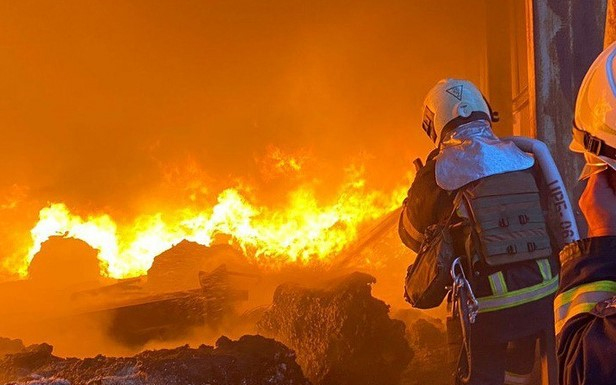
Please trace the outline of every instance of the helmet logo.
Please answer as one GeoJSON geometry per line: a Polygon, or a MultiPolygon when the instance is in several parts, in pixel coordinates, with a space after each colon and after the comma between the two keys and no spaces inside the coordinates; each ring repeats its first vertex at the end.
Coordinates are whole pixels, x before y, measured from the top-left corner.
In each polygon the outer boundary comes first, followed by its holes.
{"type": "Polygon", "coordinates": [[[422,128],[431,139],[432,141],[436,143],[437,137],[436,131],[434,125],[434,112],[430,110],[427,106],[425,106],[423,115],[422,128]]]}
{"type": "Polygon", "coordinates": [[[461,101],[462,100],[463,86],[464,85],[460,85],[449,88],[445,91],[457,99],[461,101]]]}

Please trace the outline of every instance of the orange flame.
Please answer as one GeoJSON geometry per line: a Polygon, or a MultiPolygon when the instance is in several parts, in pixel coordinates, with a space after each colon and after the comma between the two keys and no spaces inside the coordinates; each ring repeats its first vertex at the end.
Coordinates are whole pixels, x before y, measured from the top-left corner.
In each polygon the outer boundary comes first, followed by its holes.
{"type": "Polygon", "coordinates": [[[336,201],[328,205],[321,205],[310,188],[300,188],[292,193],[286,207],[280,210],[252,205],[237,189],[227,189],[218,194],[218,202],[211,209],[202,211],[186,209],[171,213],[157,213],[137,218],[131,226],[120,227],[107,215],[82,217],[72,214],[65,204],[57,203],[51,204],[40,211],[38,222],[31,231],[32,243],[26,257],[12,269],[22,276],[27,275],[28,265],[41,246],[50,236],[61,234],[83,240],[99,251],[99,258],[103,263],[103,274],[115,278],[123,278],[144,274],[151,265],[155,256],[185,239],[209,246],[217,234],[229,234],[232,243],[242,248],[246,254],[262,264],[275,268],[288,263],[331,263],[337,254],[356,239],[360,225],[367,221],[376,219],[398,207],[404,192],[403,187],[390,194],[374,191],[366,191],[364,179],[359,178],[343,185],[336,201]]]}

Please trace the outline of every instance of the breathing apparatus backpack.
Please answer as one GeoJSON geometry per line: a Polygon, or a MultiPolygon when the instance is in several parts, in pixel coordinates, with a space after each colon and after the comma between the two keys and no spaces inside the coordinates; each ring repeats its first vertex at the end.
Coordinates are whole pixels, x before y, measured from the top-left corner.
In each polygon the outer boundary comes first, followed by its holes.
{"type": "Polygon", "coordinates": [[[480,261],[492,267],[525,261],[547,258],[553,255],[538,187],[530,169],[485,177],[462,188],[457,195],[454,205],[458,211],[458,215],[466,220],[470,231],[470,242],[467,242],[467,253],[471,267],[480,261]]]}

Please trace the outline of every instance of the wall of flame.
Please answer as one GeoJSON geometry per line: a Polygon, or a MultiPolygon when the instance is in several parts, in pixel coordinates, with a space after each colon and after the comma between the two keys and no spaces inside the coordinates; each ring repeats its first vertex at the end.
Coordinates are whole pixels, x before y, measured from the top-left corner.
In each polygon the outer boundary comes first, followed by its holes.
{"type": "Polygon", "coordinates": [[[0,143],[0,281],[26,275],[28,263],[48,236],[59,233],[82,239],[100,251],[104,273],[115,278],[143,274],[156,254],[185,238],[209,245],[222,233],[258,263],[325,263],[356,238],[359,227],[399,206],[408,185],[412,159],[426,154],[432,145],[419,128],[423,95],[440,77],[466,77],[479,83],[486,66],[485,1],[342,1],[155,1],[97,2],[40,0],[4,3],[0,15],[0,90],[0,126],[3,134],[0,143]]]}

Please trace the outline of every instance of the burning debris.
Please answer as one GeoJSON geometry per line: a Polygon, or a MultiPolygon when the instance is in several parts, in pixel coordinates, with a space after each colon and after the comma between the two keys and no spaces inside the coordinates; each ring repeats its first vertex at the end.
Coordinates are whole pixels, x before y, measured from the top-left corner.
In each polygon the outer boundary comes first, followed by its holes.
{"type": "Polygon", "coordinates": [[[371,284],[376,281],[372,276],[361,273],[353,273],[341,279],[324,289],[313,289],[290,284],[281,285],[275,292],[272,307],[266,313],[258,324],[259,330],[265,335],[271,336],[282,341],[297,352],[298,362],[304,370],[308,378],[316,385],[330,385],[395,384],[399,382],[402,373],[412,357],[412,353],[404,336],[404,324],[400,321],[390,319],[388,315],[389,309],[387,304],[371,296],[371,284]]]}
{"type": "Polygon", "coordinates": [[[295,360],[295,354],[281,343],[259,336],[244,336],[235,342],[223,336],[217,341],[215,347],[203,345],[197,348],[190,348],[186,346],[168,350],[146,351],[131,357],[114,358],[100,355],[93,358],[80,359],[72,358],[63,359],[52,355],[52,347],[44,344],[29,347],[22,352],[5,356],[0,361],[0,382],[17,384],[108,385],[160,385],[203,384],[286,385],[310,385],[295,360]]]}
{"type": "Polygon", "coordinates": [[[302,186],[288,195],[287,205],[273,207],[263,206],[249,201],[240,189],[228,188],[218,194],[217,203],[209,208],[196,207],[179,209],[164,213],[144,214],[135,219],[134,225],[119,226],[109,214],[91,215],[84,217],[74,214],[64,203],[53,203],[39,211],[39,220],[31,230],[32,243],[23,257],[17,252],[9,265],[13,268],[9,273],[25,276],[30,262],[39,251],[42,244],[52,236],[60,234],[85,241],[99,251],[99,259],[104,262],[104,275],[118,279],[133,277],[144,274],[151,266],[155,256],[186,239],[208,246],[213,245],[221,234],[230,242],[247,252],[247,257],[266,266],[278,268],[287,265],[318,263],[330,264],[337,255],[357,239],[359,228],[396,208],[400,200],[400,191],[390,192],[371,191],[367,189],[362,171],[349,168],[347,177],[337,191],[338,200],[323,204],[319,201],[312,186],[302,186]]]}
{"type": "MultiPolygon", "coordinates": [[[[317,288],[301,287],[307,282],[323,282],[330,276],[347,271],[359,261],[378,260],[380,265],[368,264],[381,277],[398,273],[398,262],[406,263],[407,255],[392,253],[389,245],[390,221],[388,217],[357,247],[344,255],[344,264],[332,270],[297,268],[267,270],[228,245],[205,246],[184,240],[156,257],[147,276],[118,280],[113,284],[73,292],[70,288],[83,287],[76,284],[62,290],[63,300],[70,305],[63,313],[54,313],[27,326],[31,330],[36,328],[38,335],[23,336],[30,341],[50,341],[62,355],[90,356],[100,353],[129,356],[146,346],[160,346],[158,341],[163,341],[165,346],[175,346],[189,342],[200,344],[224,334],[236,336],[257,332],[278,339],[294,350],[306,376],[316,385],[373,384],[383,383],[409,385],[440,380],[445,372],[441,355],[442,324],[418,319],[415,314],[396,315],[407,324],[406,335],[403,322],[390,319],[388,305],[372,296],[373,276],[361,273],[353,273],[317,288]],[[58,334],[71,336],[69,341],[56,338],[58,334]],[[75,349],[76,342],[90,347],[75,349]],[[377,258],[377,254],[388,255],[387,260],[377,258]],[[297,284],[279,284],[291,280],[297,284]],[[89,333],[101,334],[92,338],[89,333]]],[[[144,376],[157,376],[155,362],[172,368],[172,372],[182,365],[190,371],[193,364],[200,370],[205,369],[187,358],[211,354],[212,347],[182,348],[141,353],[129,358],[109,358],[101,356],[84,360],[59,358],[52,355],[50,346],[43,344],[29,347],[15,346],[19,353],[0,362],[0,374],[6,375],[6,381],[32,381],[37,384],[72,384],[90,381],[94,384],[145,384],[144,376]]],[[[59,237],[51,240],[58,248],[64,243],[85,246],[81,241],[59,237]]],[[[175,379],[161,375],[153,383],[174,383],[175,379]]],[[[216,351],[226,346],[226,339],[220,339],[216,351]]],[[[260,342],[249,346],[264,350],[260,342]]],[[[207,360],[221,361],[220,354],[207,360]]],[[[50,291],[45,298],[57,300],[50,291]]],[[[239,342],[245,343],[249,337],[242,337],[239,342]]],[[[11,336],[22,336],[13,330],[11,336]]],[[[19,283],[25,286],[31,279],[19,283]]],[[[42,250],[48,250],[46,242],[42,250]]]]}
{"type": "Polygon", "coordinates": [[[237,302],[248,300],[248,291],[236,288],[242,286],[235,284],[238,278],[253,278],[256,274],[234,272],[227,269],[225,263],[208,272],[197,270],[222,260],[229,255],[239,254],[227,246],[211,248],[185,241],[156,258],[162,260],[154,264],[144,284],[139,281],[131,280],[80,295],[95,295],[102,292],[115,292],[115,296],[124,294],[126,296],[118,301],[108,302],[104,308],[94,312],[112,319],[108,328],[108,335],[127,346],[142,346],[151,340],[167,341],[176,340],[189,335],[195,328],[204,327],[217,331],[225,319],[240,317],[235,311],[237,302]],[[178,282],[177,287],[173,290],[173,282],[178,282]]]}
{"type": "Polygon", "coordinates": [[[154,291],[175,291],[195,289],[199,287],[199,281],[197,275],[199,271],[209,272],[224,264],[232,269],[242,269],[242,271],[254,271],[254,267],[248,263],[246,257],[236,249],[227,244],[222,244],[206,246],[193,242],[183,240],[176,245],[155,257],[151,267],[147,272],[147,288],[154,291]]]}
{"type": "Polygon", "coordinates": [[[0,335],[23,338],[33,341],[53,343],[63,354],[84,356],[102,352],[111,353],[104,347],[111,347],[114,354],[128,354],[142,348],[150,341],[175,341],[179,344],[189,342],[198,329],[202,336],[198,341],[211,340],[226,332],[221,328],[224,322],[241,318],[237,306],[248,299],[247,287],[258,277],[252,265],[237,251],[226,245],[207,247],[192,242],[184,241],[157,257],[148,276],[118,280],[101,277],[96,251],[83,241],[62,237],[53,237],[44,244],[31,265],[32,278],[0,285],[0,314],[3,318],[0,328],[0,335]],[[95,339],[99,342],[90,345],[79,342],[95,339]],[[240,271],[228,268],[225,261],[240,271]],[[17,291],[22,296],[14,296],[17,291]]]}

